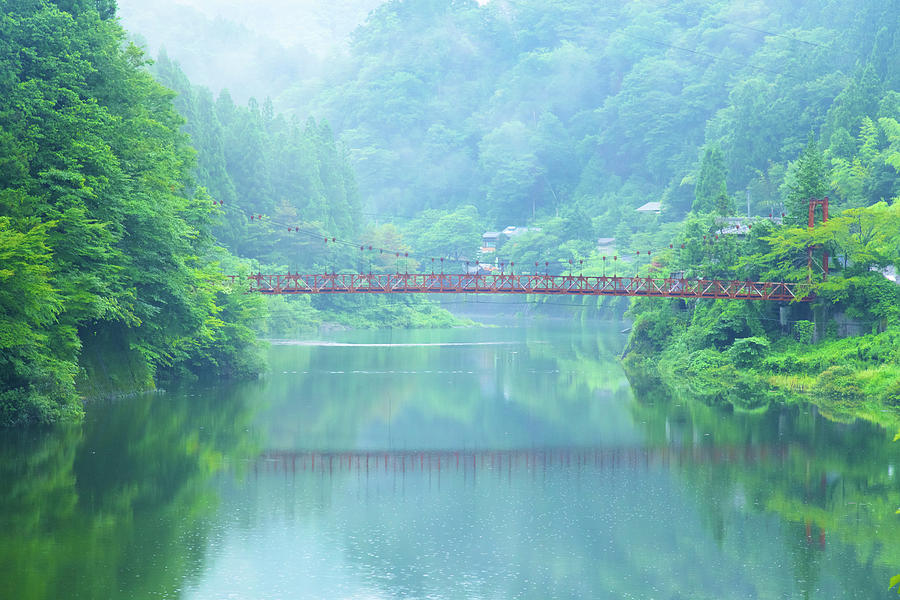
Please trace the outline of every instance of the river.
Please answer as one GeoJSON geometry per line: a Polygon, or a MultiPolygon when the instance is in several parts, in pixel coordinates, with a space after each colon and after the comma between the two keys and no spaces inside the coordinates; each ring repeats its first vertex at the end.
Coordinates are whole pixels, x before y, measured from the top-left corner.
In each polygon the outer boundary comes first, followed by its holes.
{"type": "Polygon", "coordinates": [[[887,580],[900,569],[900,486],[895,472],[900,443],[891,443],[892,434],[867,423],[840,424],[827,421],[812,407],[784,407],[761,414],[735,414],[660,393],[635,396],[616,358],[623,344],[622,325],[580,327],[549,320],[525,326],[419,331],[337,332],[311,340],[284,340],[270,346],[270,372],[257,382],[198,385],[89,405],[87,421],[76,427],[0,432],[0,598],[367,599],[674,599],[891,598],[887,580]]]}

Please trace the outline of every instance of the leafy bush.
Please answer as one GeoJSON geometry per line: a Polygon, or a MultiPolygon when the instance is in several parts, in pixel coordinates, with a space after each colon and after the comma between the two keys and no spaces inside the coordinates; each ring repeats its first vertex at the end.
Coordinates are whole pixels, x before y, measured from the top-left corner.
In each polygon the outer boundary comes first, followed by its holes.
{"type": "Polygon", "coordinates": [[[798,371],[799,358],[791,351],[781,353],[771,354],[765,357],[762,361],[762,368],[768,371],[778,373],[790,373],[798,371]]]}
{"type": "Polygon", "coordinates": [[[840,406],[860,403],[865,399],[865,395],[860,386],[854,369],[845,365],[835,365],[822,372],[817,378],[814,394],[820,401],[840,406]]]}
{"type": "Polygon", "coordinates": [[[737,339],[728,351],[728,356],[736,366],[743,367],[747,367],[754,364],[763,357],[770,347],[770,343],[766,338],[758,336],[737,339]]]}
{"type": "Polygon", "coordinates": [[[690,356],[689,365],[689,372],[697,374],[707,372],[713,369],[725,366],[727,362],[726,356],[719,352],[713,349],[705,349],[693,352],[690,356]]]}
{"type": "Polygon", "coordinates": [[[0,427],[16,426],[53,423],[62,420],[76,420],[83,416],[83,409],[81,404],[70,389],[66,394],[49,394],[36,392],[34,389],[19,388],[0,392],[0,427]]]}
{"type": "Polygon", "coordinates": [[[812,344],[813,336],[815,329],[815,325],[813,322],[806,320],[799,320],[793,324],[792,329],[793,337],[799,342],[805,344],[812,344]]]}
{"type": "Polygon", "coordinates": [[[665,348],[673,332],[674,322],[676,318],[666,306],[643,312],[637,315],[633,324],[628,346],[628,351],[653,352],[659,352],[665,348]]]}
{"type": "Polygon", "coordinates": [[[885,394],[884,401],[888,404],[892,406],[900,406],[900,379],[891,384],[888,388],[885,394]]]}

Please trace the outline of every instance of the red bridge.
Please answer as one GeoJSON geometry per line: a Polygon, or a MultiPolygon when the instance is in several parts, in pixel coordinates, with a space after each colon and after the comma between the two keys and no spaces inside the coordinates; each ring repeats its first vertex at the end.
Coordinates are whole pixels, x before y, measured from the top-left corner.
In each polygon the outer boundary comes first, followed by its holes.
{"type": "MultiPolygon", "coordinates": [[[[454,294],[526,294],[657,297],[692,299],[700,298],[737,300],[810,301],[814,299],[810,283],[759,282],[732,280],[678,279],[672,278],[587,276],[534,274],[529,275],[501,274],[428,274],[406,273],[378,274],[295,274],[280,275],[255,274],[249,276],[249,291],[265,294],[382,294],[405,293],[454,294]]],[[[237,281],[237,276],[231,276],[232,281],[237,281]]]]}
{"type": "MultiPolygon", "coordinates": [[[[801,301],[808,302],[814,299],[812,283],[760,282],[738,280],[600,276],[533,274],[486,274],[404,273],[396,272],[385,274],[362,273],[342,274],[257,274],[248,276],[248,291],[263,294],[381,294],[414,293],[443,294],[522,294],[651,297],[694,299],[763,300],[783,302],[801,301]]],[[[822,222],[828,221],[828,197],[809,199],[808,228],[815,227],[816,208],[822,208],[822,222]]],[[[812,272],[814,250],[822,249],[823,254],[821,265],[824,279],[828,274],[829,255],[827,250],[818,246],[807,248],[807,271],[812,272]]],[[[232,282],[237,283],[238,276],[230,276],[232,282]]],[[[288,231],[301,229],[289,227],[288,231]]],[[[398,259],[401,252],[394,252],[398,259]]]]}

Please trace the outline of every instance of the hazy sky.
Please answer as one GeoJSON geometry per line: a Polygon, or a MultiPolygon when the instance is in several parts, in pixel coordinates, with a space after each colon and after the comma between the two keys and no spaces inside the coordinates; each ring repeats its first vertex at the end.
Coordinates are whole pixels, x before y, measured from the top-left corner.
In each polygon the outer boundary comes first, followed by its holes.
{"type": "Polygon", "coordinates": [[[178,7],[188,7],[211,20],[222,19],[242,25],[259,36],[275,40],[285,47],[300,45],[316,55],[324,55],[346,40],[349,33],[364,20],[371,10],[385,0],[269,0],[263,3],[256,0],[157,0],[151,4],[143,0],[119,0],[119,13],[126,27],[132,29],[131,24],[140,24],[143,31],[137,31],[153,45],[155,34],[164,32],[168,25],[167,16],[178,7]]]}
{"type": "Polygon", "coordinates": [[[344,48],[352,31],[366,20],[368,14],[385,0],[269,0],[262,2],[251,0],[156,0],[152,3],[145,0],[119,0],[119,16],[124,27],[154,59],[163,47],[169,57],[177,62],[193,83],[208,87],[215,93],[227,88],[237,102],[243,103],[250,97],[261,99],[269,96],[275,98],[286,89],[303,81],[314,80],[325,57],[344,48]]]}

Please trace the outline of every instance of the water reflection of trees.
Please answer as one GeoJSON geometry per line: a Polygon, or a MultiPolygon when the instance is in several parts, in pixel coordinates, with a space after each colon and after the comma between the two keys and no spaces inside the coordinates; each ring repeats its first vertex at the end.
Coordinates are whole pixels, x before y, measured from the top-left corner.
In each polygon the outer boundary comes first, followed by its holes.
{"type": "Polygon", "coordinates": [[[749,464],[708,464],[686,463],[678,469],[708,516],[708,526],[720,539],[728,528],[737,527],[735,514],[773,514],[780,518],[796,578],[804,597],[813,597],[824,571],[839,568],[848,594],[854,589],[852,597],[884,597],[887,578],[900,562],[900,523],[894,513],[900,502],[900,485],[895,474],[898,450],[889,433],[869,423],[838,424],[822,418],[814,407],[786,406],[759,414],[733,413],[684,398],[670,399],[660,390],[647,389],[638,394],[634,409],[636,419],[644,422],[650,443],[686,445],[760,445],[782,448],[776,459],[749,464]],[[861,568],[847,569],[826,562],[825,546],[847,564],[858,564],[861,568]]]}
{"type": "MultiPolygon", "coordinates": [[[[505,340],[498,345],[355,347],[281,347],[270,357],[274,374],[267,384],[268,411],[261,415],[260,427],[265,430],[272,448],[353,449],[362,439],[391,424],[393,440],[403,440],[404,431],[435,431],[435,438],[443,436],[464,440],[473,438],[473,430],[489,434],[493,429],[518,431],[524,439],[534,421],[574,436],[575,443],[591,439],[600,425],[609,428],[609,407],[602,403],[627,400],[630,388],[615,359],[622,340],[616,330],[562,331],[552,327],[503,331],[474,329],[461,332],[404,332],[391,335],[380,332],[360,341],[418,343],[505,340]]],[[[382,448],[389,443],[385,432],[382,448]]]]}
{"type": "MultiPolygon", "coordinates": [[[[333,563],[340,584],[349,573],[380,595],[400,597],[592,597],[601,589],[622,597],[704,598],[787,597],[819,588],[821,597],[877,598],[885,583],[863,559],[865,548],[814,513],[866,495],[865,484],[875,482],[873,467],[890,448],[868,430],[846,432],[803,411],[754,415],[723,414],[702,405],[642,397],[634,403],[612,354],[589,336],[551,340],[532,332],[507,346],[354,349],[279,353],[266,389],[268,407],[257,422],[270,450],[300,450],[294,454],[267,454],[254,466],[252,507],[237,493],[232,500],[245,517],[241,527],[311,532],[308,540],[333,563]],[[373,469],[365,470],[366,449],[391,447],[367,435],[388,430],[398,439],[425,440],[433,450],[423,455],[409,447],[372,453],[373,469]],[[546,457],[528,443],[530,431],[555,432],[571,446],[550,448],[557,456],[545,470],[546,457]],[[495,446],[459,448],[479,431],[495,446]],[[804,512],[797,518],[778,504],[782,498],[798,502],[804,512]],[[595,461],[611,452],[625,458],[614,466],[597,466],[595,461]],[[617,428],[633,432],[627,441],[611,437],[617,428]],[[818,545],[821,530],[825,531],[827,552],[818,545]],[[844,456],[854,446],[863,458],[844,456]],[[462,450],[459,468],[453,448],[462,450]],[[835,496],[839,481],[848,487],[835,496]]],[[[890,559],[880,548],[876,565],[890,559]]]]}
{"type": "Polygon", "coordinates": [[[22,599],[55,598],[143,598],[174,595],[184,582],[200,571],[217,499],[207,482],[229,457],[251,456],[259,452],[245,430],[250,419],[238,395],[214,398],[198,396],[191,402],[147,395],[121,401],[113,410],[95,407],[95,418],[78,427],[14,433],[0,438],[0,597],[22,599]]]}

